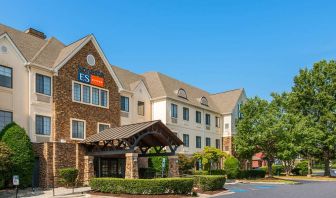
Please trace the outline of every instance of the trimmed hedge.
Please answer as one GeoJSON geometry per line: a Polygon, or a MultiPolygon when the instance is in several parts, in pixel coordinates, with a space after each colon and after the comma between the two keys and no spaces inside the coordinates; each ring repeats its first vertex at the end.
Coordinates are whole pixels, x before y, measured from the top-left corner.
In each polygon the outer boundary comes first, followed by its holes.
{"type": "Polygon", "coordinates": [[[191,193],[193,186],[194,181],[193,178],[170,178],[148,179],[132,179],[110,178],[92,178],[89,183],[92,190],[99,192],[119,194],[151,194],[155,195],[162,194],[187,194],[191,193]]]}
{"type": "Polygon", "coordinates": [[[261,178],[265,178],[266,172],[265,170],[259,169],[255,169],[251,170],[243,170],[239,172],[238,177],[238,178],[243,179],[252,179],[261,178]]]}
{"type": "Polygon", "coordinates": [[[217,170],[205,171],[204,170],[200,171],[193,171],[192,174],[195,175],[226,175],[226,171],[221,169],[217,170]]]}
{"type": "Polygon", "coordinates": [[[59,169],[60,182],[63,184],[67,186],[75,186],[76,181],[78,174],[78,169],[74,168],[61,168],[63,169],[59,169]]]}
{"type": "Polygon", "coordinates": [[[196,175],[198,176],[194,176],[194,186],[199,188],[203,191],[211,191],[215,190],[222,189],[226,181],[226,180],[225,176],[215,175],[196,175]]]}

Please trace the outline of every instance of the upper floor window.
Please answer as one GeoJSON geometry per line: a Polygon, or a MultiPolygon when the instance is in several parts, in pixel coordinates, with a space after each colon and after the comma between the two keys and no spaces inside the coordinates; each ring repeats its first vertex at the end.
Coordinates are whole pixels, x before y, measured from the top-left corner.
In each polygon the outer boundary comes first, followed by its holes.
{"type": "Polygon", "coordinates": [[[196,123],[201,123],[201,112],[200,111],[196,111],[196,123]]]}
{"type": "Polygon", "coordinates": [[[207,98],[203,96],[200,101],[201,104],[207,106],[208,106],[208,102],[207,98]]]}
{"type": "Polygon", "coordinates": [[[241,102],[239,105],[238,103],[237,114],[238,112],[238,117],[239,119],[242,118],[241,108],[243,104],[241,102]]]}
{"type": "Polygon", "coordinates": [[[73,119],[72,121],[71,119],[71,129],[72,127],[71,134],[71,138],[76,139],[84,139],[85,137],[85,121],[81,120],[77,120],[73,119]]]}
{"type": "Polygon", "coordinates": [[[106,129],[110,128],[110,124],[98,123],[98,132],[100,132],[106,129]]]}
{"type": "Polygon", "coordinates": [[[182,98],[187,99],[187,94],[185,90],[181,88],[178,90],[178,91],[177,95],[182,98]]]}
{"type": "Polygon", "coordinates": [[[206,146],[210,147],[211,145],[211,140],[208,136],[206,139],[206,146]]]}
{"type": "Polygon", "coordinates": [[[171,117],[173,118],[177,118],[178,117],[178,113],[177,106],[176,104],[171,104],[171,117]]]}
{"type": "Polygon", "coordinates": [[[74,101],[83,103],[90,104],[96,106],[107,107],[108,105],[108,91],[103,89],[88,85],[82,84],[83,83],[74,82],[73,85],[73,99],[74,101]]]}
{"type": "Polygon", "coordinates": [[[141,101],[138,101],[138,115],[144,116],[145,107],[145,103],[141,101]]]}
{"type": "Polygon", "coordinates": [[[211,118],[210,114],[206,114],[206,125],[210,125],[211,123],[211,118]]]}
{"type": "Polygon", "coordinates": [[[121,111],[129,112],[129,98],[124,96],[121,96],[121,104],[120,102],[121,106],[121,111]]]}
{"type": "Polygon", "coordinates": [[[188,121],[189,121],[189,108],[183,107],[183,120],[188,121]]]}
{"type": "Polygon", "coordinates": [[[36,134],[43,135],[50,135],[51,129],[51,118],[46,116],[36,115],[36,134]]]}
{"type": "Polygon", "coordinates": [[[219,149],[220,149],[220,139],[216,139],[216,148],[219,149]]]}
{"type": "Polygon", "coordinates": [[[39,93],[47,95],[49,95],[50,97],[51,93],[51,78],[48,76],[43,75],[39,74],[36,74],[36,92],[39,93]]]}
{"type": "Polygon", "coordinates": [[[13,120],[13,113],[11,112],[5,111],[1,111],[0,109],[0,133],[1,131],[6,125],[10,124],[13,120]]]}
{"type": "Polygon", "coordinates": [[[183,134],[183,143],[185,147],[189,147],[189,135],[187,134],[183,134]]]}
{"type": "Polygon", "coordinates": [[[202,144],[201,146],[201,136],[196,136],[196,148],[201,148],[202,144]]]}
{"type": "Polygon", "coordinates": [[[0,86],[10,88],[12,88],[12,68],[7,67],[0,65],[0,86]]]}
{"type": "Polygon", "coordinates": [[[216,127],[219,128],[220,128],[220,117],[217,117],[216,115],[216,127]]]}

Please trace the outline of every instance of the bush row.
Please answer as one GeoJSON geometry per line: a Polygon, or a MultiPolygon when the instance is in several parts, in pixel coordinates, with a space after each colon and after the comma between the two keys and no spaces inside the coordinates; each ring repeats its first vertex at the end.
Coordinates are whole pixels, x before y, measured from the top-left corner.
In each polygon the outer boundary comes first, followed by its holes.
{"type": "Polygon", "coordinates": [[[226,175],[226,171],[221,169],[217,169],[219,170],[203,171],[205,170],[199,171],[193,171],[192,174],[195,175],[226,175]]]}
{"type": "Polygon", "coordinates": [[[132,179],[110,178],[92,178],[90,182],[91,189],[95,191],[107,193],[122,194],[152,194],[156,195],[161,194],[189,194],[192,190],[194,181],[193,178],[170,178],[148,179],[132,179]]]}
{"type": "Polygon", "coordinates": [[[250,170],[245,170],[239,171],[237,178],[244,179],[249,179],[264,178],[266,174],[266,171],[261,169],[254,169],[250,170]]]}
{"type": "Polygon", "coordinates": [[[194,176],[194,186],[199,188],[203,191],[211,191],[215,190],[222,189],[224,185],[226,180],[225,176],[215,175],[196,175],[198,176],[194,176]]]}

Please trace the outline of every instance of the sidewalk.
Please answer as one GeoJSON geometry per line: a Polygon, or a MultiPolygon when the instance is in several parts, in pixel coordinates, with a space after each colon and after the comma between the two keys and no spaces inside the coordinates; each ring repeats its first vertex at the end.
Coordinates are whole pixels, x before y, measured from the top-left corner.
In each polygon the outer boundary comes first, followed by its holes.
{"type": "MultiPolygon", "coordinates": [[[[61,187],[59,188],[55,188],[55,196],[53,196],[53,190],[51,189],[45,190],[41,190],[39,189],[34,192],[33,193],[31,188],[30,188],[22,190],[20,188],[18,195],[18,197],[23,198],[30,197],[43,198],[58,197],[56,198],[65,197],[91,197],[85,193],[91,189],[90,187],[85,187],[75,188],[74,193],[73,195],[72,190],[73,189],[70,189],[61,187]]],[[[4,197],[15,198],[15,190],[4,190],[0,191],[0,197],[4,197]]]]}

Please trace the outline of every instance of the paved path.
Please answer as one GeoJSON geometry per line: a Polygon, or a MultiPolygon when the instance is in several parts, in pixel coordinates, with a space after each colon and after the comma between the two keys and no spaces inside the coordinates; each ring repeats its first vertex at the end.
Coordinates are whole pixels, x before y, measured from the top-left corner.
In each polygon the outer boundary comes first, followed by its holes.
{"type": "Polygon", "coordinates": [[[280,185],[254,184],[242,184],[226,185],[225,187],[234,193],[234,194],[219,196],[216,197],[229,198],[257,198],[255,197],[262,198],[336,198],[336,182],[308,182],[303,184],[291,185],[284,184],[280,185]]]}

